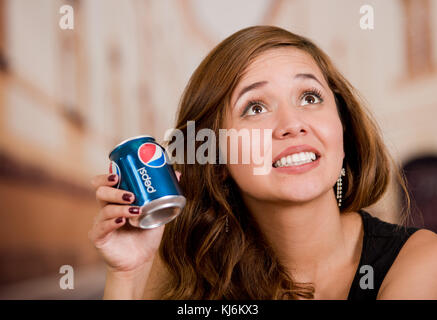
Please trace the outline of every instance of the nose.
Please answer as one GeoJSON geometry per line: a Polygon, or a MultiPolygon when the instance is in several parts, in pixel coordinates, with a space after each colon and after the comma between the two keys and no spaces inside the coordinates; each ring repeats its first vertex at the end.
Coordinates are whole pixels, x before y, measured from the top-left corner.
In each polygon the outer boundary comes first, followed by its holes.
{"type": "Polygon", "coordinates": [[[272,133],[273,138],[282,139],[304,135],[308,133],[308,127],[303,118],[302,114],[300,114],[299,110],[294,110],[294,108],[290,106],[286,106],[283,108],[279,108],[282,109],[277,114],[278,121],[276,126],[272,133]]]}

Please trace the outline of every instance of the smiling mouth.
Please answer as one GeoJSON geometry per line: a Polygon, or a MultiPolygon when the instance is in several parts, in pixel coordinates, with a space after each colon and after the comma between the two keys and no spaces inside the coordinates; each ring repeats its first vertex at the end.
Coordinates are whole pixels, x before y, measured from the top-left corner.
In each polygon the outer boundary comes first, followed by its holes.
{"type": "Polygon", "coordinates": [[[310,163],[319,159],[321,157],[320,156],[313,152],[300,152],[298,153],[294,153],[283,157],[278,160],[271,165],[275,168],[299,166],[303,164],[310,163]]]}

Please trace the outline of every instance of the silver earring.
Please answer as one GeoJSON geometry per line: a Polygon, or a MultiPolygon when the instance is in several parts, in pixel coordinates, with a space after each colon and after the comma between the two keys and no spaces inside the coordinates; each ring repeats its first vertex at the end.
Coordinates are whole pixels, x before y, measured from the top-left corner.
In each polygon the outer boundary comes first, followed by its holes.
{"type": "Polygon", "coordinates": [[[337,192],[336,197],[338,201],[338,206],[341,207],[342,197],[342,176],[345,176],[345,169],[343,168],[342,167],[340,175],[337,181],[337,192]]]}

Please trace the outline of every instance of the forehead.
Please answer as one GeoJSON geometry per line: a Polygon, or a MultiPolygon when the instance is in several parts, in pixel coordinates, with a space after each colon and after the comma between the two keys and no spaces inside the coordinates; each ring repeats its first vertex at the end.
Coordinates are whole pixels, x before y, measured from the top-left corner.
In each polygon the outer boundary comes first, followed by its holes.
{"type": "Polygon", "coordinates": [[[323,74],[311,55],[304,51],[293,47],[282,47],[280,48],[270,49],[256,57],[248,66],[244,72],[237,86],[238,87],[245,85],[247,82],[255,80],[266,80],[262,77],[267,78],[276,74],[280,71],[291,76],[298,73],[314,73],[319,79],[323,80],[323,74]]]}

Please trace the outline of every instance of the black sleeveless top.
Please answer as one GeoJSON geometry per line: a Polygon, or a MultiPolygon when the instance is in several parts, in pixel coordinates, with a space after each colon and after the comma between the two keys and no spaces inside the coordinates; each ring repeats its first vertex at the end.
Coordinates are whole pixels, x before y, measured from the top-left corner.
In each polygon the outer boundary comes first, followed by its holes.
{"type": "Polygon", "coordinates": [[[367,212],[363,210],[358,210],[363,222],[364,236],[360,261],[354,278],[348,296],[348,300],[376,300],[379,289],[386,275],[404,244],[413,233],[420,229],[411,227],[405,228],[398,225],[389,223],[372,216],[367,212]]]}

